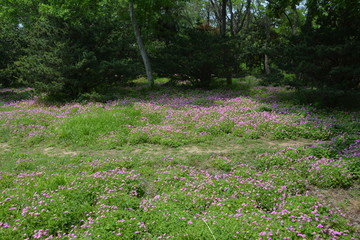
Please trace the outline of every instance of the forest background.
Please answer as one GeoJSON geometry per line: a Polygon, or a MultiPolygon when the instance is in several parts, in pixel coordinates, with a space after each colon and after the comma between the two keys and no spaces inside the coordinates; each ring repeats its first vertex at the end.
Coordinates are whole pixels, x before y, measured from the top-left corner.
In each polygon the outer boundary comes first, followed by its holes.
{"type": "Polygon", "coordinates": [[[358,92],[360,80],[360,2],[356,0],[283,0],[279,1],[253,0],[131,0],[90,0],[82,1],[74,0],[60,1],[3,0],[0,9],[0,84],[4,87],[30,87],[52,99],[61,100],[77,99],[96,94],[101,89],[111,89],[129,85],[130,81],[140,76],[146,76],[151,87],[154,85],[154,78],[163,77],[171,79],[171,83],[188,81],[193,87],[208,88],[232,85],[234,79],[240,78],[248,75],[261,76],[263,85],[288,86],[308,91],[321,97],[320,101],[330,106],[337,105],[337,99],[353,99],[358,92]]]}

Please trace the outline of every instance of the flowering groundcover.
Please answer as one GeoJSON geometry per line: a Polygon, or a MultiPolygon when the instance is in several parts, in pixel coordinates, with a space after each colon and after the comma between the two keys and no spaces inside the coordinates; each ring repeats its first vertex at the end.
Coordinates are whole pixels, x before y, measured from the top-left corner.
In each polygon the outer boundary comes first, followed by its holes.
{"type": "Polygon", "coordinates": [[[32,99],[3,103],[0,107],[0,139],[2,143],[0,182],[0,236],[4,239],[250,239],[358,239],[357,231],[353,224],[347,221],[345,213],[311,192],[311,187],[328,188],[351,188],[359,183],[359,113],[338,111],[324,112],[310,107],[285,105],[276,101],[271,88],[268,92],[262,88],[263,96],[247,97],[236,91],[208,91],[152,92],[142,98],[124,98],[106,103],[69,104],[60,106],[45,106],[32,99]],[[306,139],[313,142],[313,146],[279,147],[266,153],[255,153],[247,160],[229,152],[213,153],[204,157],[176,152],[186,145],[203,145],[211,149],[214,141],[225,136],[241,143],[253,140],[278,142],[286,140],[306,139]],[[132,154],[132,150],[146,146],[160,146],[172,153],[161,152],[144,155],[132,154]],[[64,149],[70,148],[77,153],[73,156],[63,154],[49,155],[40,150],[48,147],[64,149]],[[111,157],[88,154],[106,150],[116,151],[111,157]],[[188,159],[198,157],[196,164],[188,159]]]}

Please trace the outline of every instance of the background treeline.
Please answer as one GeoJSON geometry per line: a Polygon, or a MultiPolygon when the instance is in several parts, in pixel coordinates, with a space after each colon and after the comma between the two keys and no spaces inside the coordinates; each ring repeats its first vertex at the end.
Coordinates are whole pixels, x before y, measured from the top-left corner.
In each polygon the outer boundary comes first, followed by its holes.
{"type": "Polygon", "coordinates": [[[124,86],[132,79],[145,74],[144,55],[148,58],[147,69],[149,84],[153,84],[152,76],[171,78],[174,82],[188,80],[193,86],[207,88],[211,86],[214,79],[223,79],[223,84],[232,85],[232,79],[247,75],[263,75],[264,84],[293,86],[299,88],[325,89],[347,91],[358,91],[360,82],[360,0],[278,0],[130,0],[2,0],[0,7],[0,81],[1,87],[28,86],[46,94],[61,97],[76,97],[104,86],[124,86]],[[139,43],[139,39],[143,42],[144,48],[139,43]]]}

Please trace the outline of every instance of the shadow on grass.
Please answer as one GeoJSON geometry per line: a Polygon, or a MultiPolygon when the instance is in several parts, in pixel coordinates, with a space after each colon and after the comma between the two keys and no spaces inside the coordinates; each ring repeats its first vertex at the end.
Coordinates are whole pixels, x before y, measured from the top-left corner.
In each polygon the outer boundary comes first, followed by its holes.
{"type": "Polygon", "coordinates": [[[326,109],[335,109],[351,111],[360,111],[360,90],[348,90],[348,91],[329,89],[318,90],[314,89],[299,89],[297,90],[277,92],[276,94],[279,100],[283,102],[286,102],[297,105],[311,105],[317,108],[326,109]]]}
{"type": "MultiPolygon", "coordinates": [[[[233,84],[228,87],[225,83],[225,79],[215,77],[212,86],[208,89],[201,89],[191,86],[191,84],[178,81],[173,81],[168,78],[156,78],[154,87],[150,89],[145,78],[136,79],[125,86],[115,85],[103,85],[90,92],[82,94],[74,99],[67,99],[60,96],[54,97],[40,96],[37,101],[45,105],[61,105],[73,102],[87,103],[88,102],[100,102],[104,103],[124,99],[137,99],[143,102],[150,102],[156,98],[163,96],[164,101],[166,97],[188,95],[190,91],[192,96],[199,95],[188,103],[202,107],[207,107],[216,106],[217,102],[209,96],[214,93],[220,96],[221,94],[223,99],[241,96],[251,97],[268,102],[272,102],[285,103],[293,105],[307,105],[312,106],[318,109],[335,109],[349,111],[360,111],[360,92],[358,89],[345,91],[333,89],[287,89],[283,87],[263,87],[258,85],[261,83],[260,79],[252,76],[247,76],[243,78],[233,78],[233,84]]],[[[4,88],[0,90],[0,104],[17,101],[30,99],[35,96],[34,90],[30,88],[14,89],[4,88]]],[[[130,101],[128,104],[133,105],[130,101]]]]}
{"type": "Polygon", "coordinates": [[[154,100],[154,98],[169,97],[178,97],[180,96],[193,98],[189,104],[201,107],[209,107],[218,105],[217,101],[210,97],[211,94],[215,94],[222,97],[224,99],[241,96],[250,97],[266,90],[255,89],[259,82],[259,79],[248,77],[243,78],[233,78],[233,85],[227,86],[224,79],[215,78],[212,84],[207,88],[201,88],[193,86],[188,80],[171,80],[168,78],[157,78],[155,81],[155,86],[151,88],[148,87],[147,79],[143,78],[135,79],[126,86],[108,85],[103,85],[92,92],[83,94],[77,99],[74,101],[83,102],[102,102],[104,103],[116,100],[129,98],[138,99],[144,102],[148,102],[154,100]],[[199,95],[195,97],[196,94],[199,95]]]}
{"type": "Polygon", "coordinates": [[[0,91],[0,104],[8,102],[12,102],[16,101],[27,100],[33,98],[35,93],[34,94],[34,90],[30,88],[20,88],[16,89],[8,88],[1,88],[0,91]]]}

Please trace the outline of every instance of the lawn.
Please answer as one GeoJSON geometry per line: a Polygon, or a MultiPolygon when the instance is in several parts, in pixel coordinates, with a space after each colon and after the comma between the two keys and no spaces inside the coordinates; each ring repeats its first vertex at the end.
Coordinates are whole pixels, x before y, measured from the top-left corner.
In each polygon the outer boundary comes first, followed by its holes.
{"type": "Polygon", "coordinates": [[[218,90],[160,89],[152,91],[142,91],[138,94],[125,94],[107,102],[78,102],[53,105],[43,103],[39,97],[34,96],[31,89],[18,90],[1,89],[0,120],[0,233],[1,239],[244,239],[358,239],[360,219],[360,112],[348,112],[337,109],[319,109],[313,106],[293,105],[286,97],[290,90],[272,87],[254,87],[250,89],[218,90]]]}

